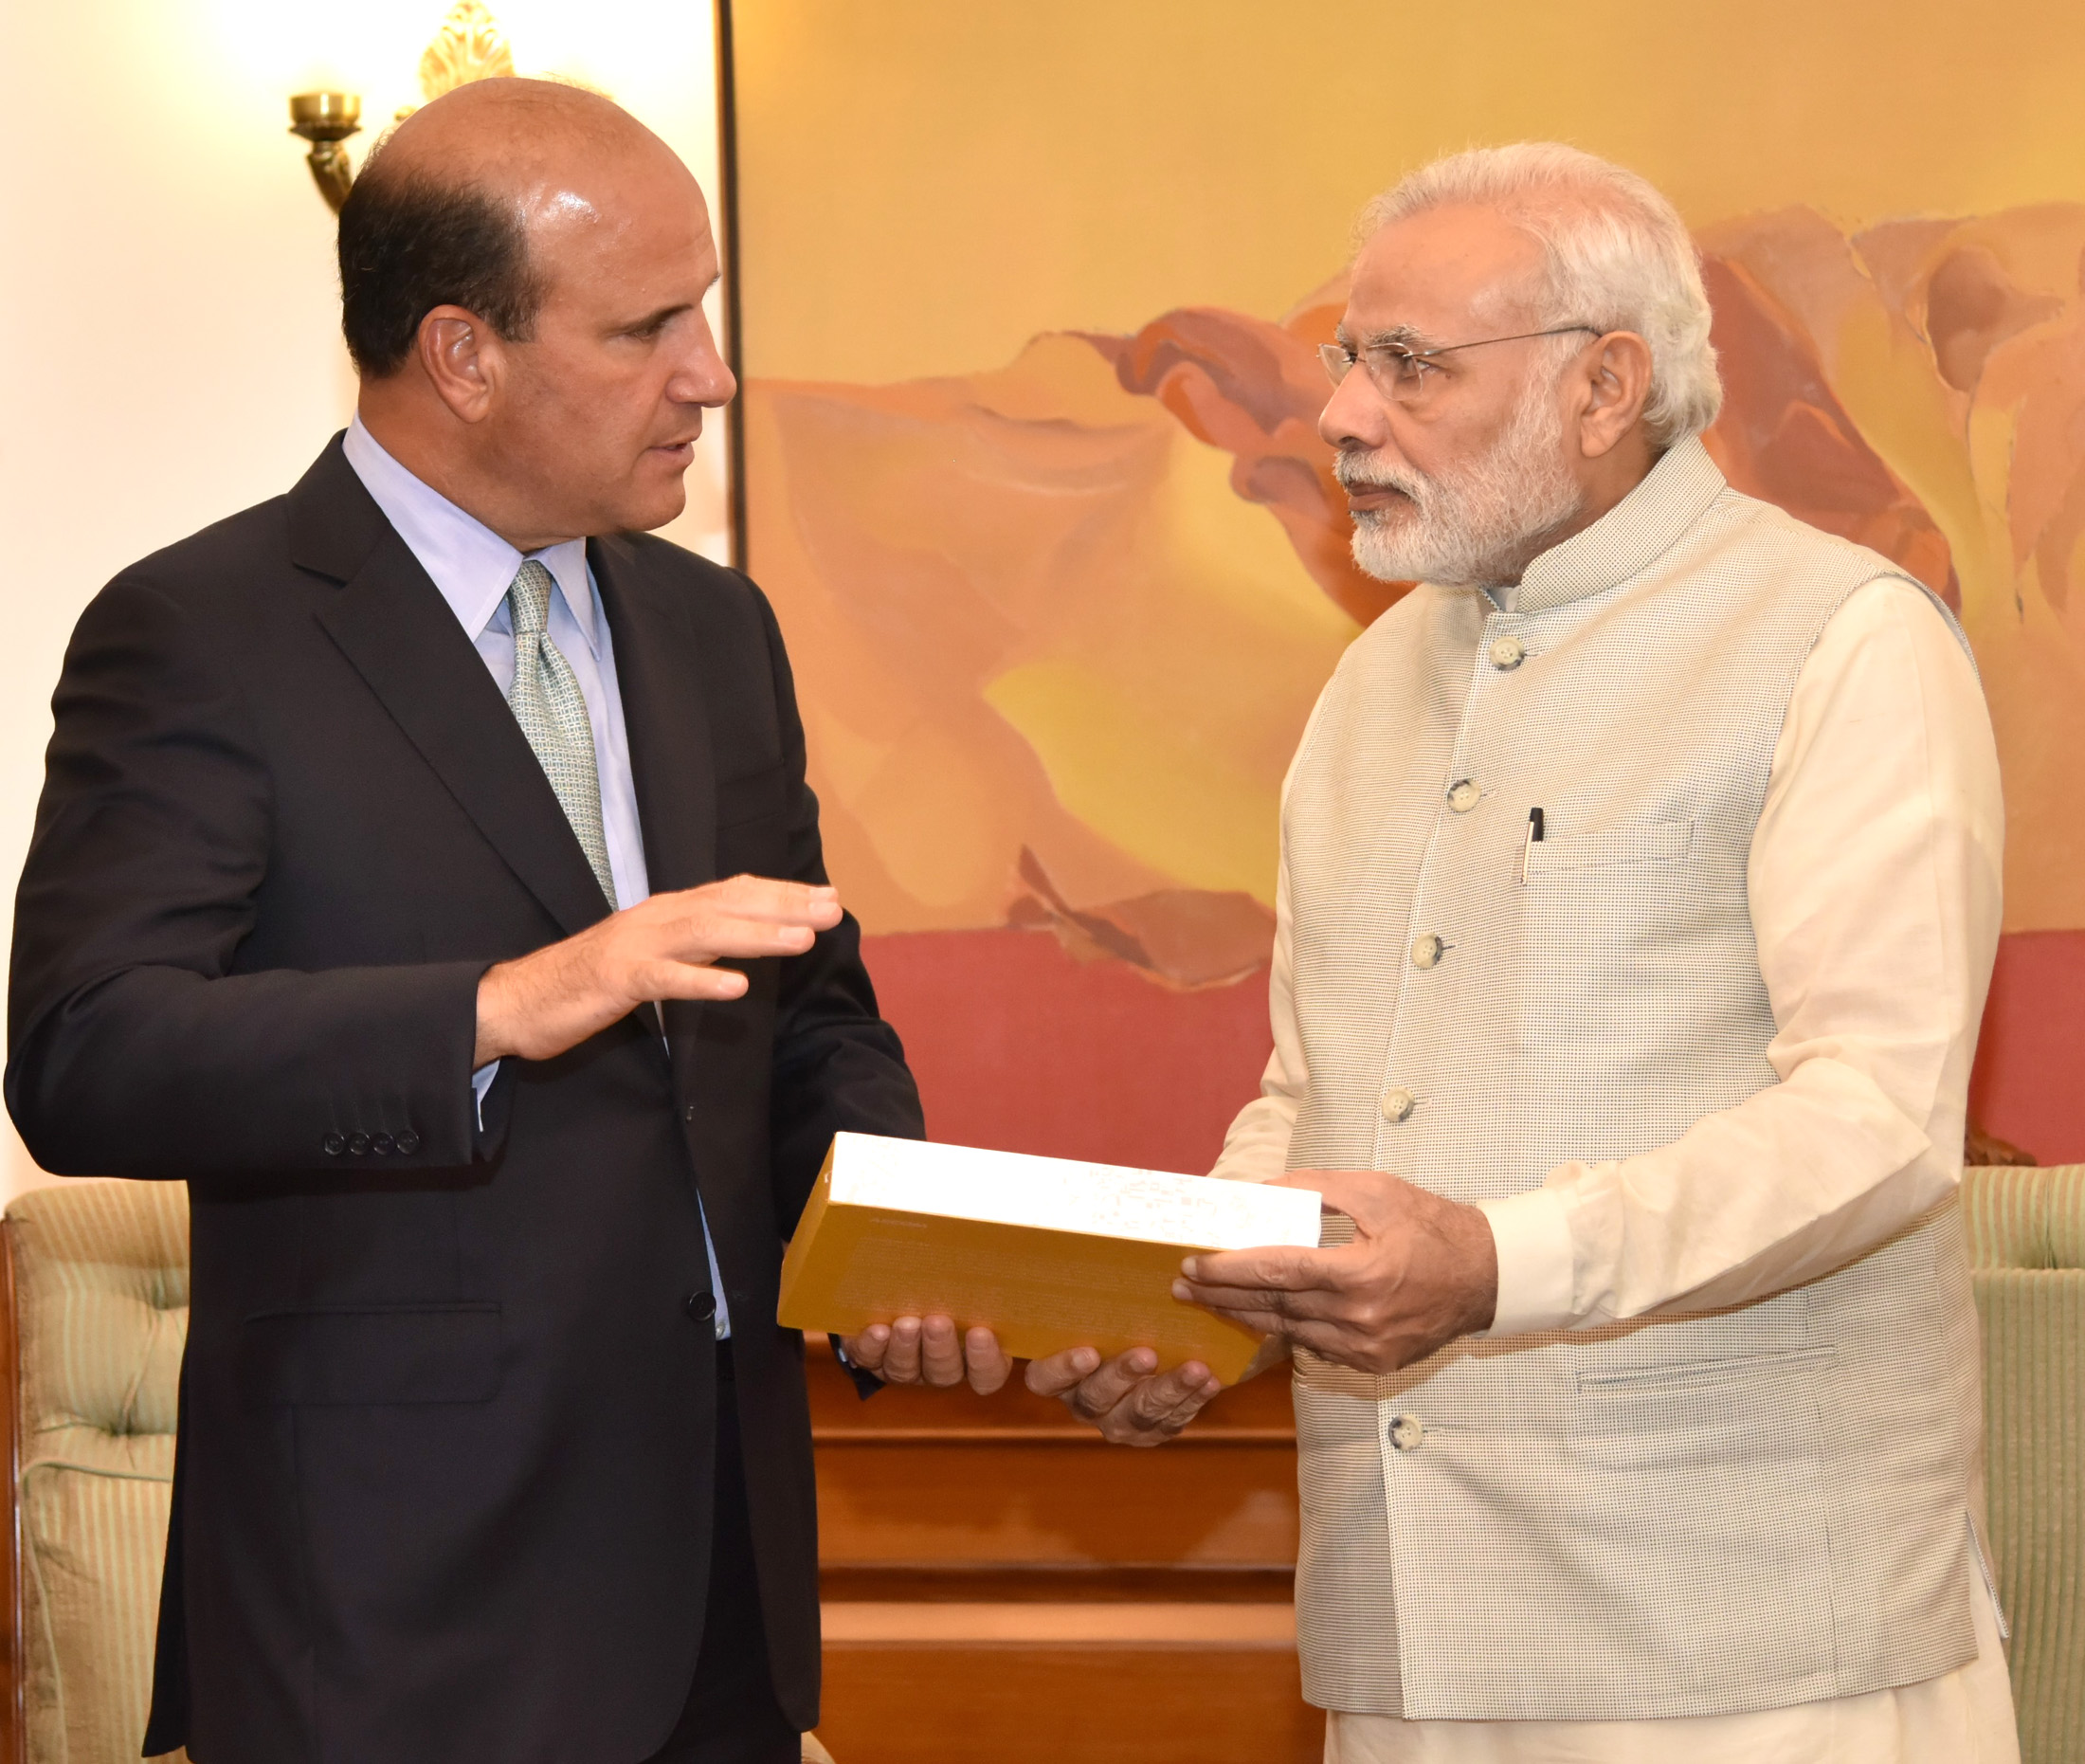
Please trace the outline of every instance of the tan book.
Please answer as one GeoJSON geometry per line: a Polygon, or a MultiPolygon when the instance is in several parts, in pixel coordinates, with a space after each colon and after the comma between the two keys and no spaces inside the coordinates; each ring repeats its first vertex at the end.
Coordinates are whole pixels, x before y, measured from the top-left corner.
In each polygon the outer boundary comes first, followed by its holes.
{"type": "Polygon", "coordinates": [[[838,1134],[784,1261],[778,1314],[783,1326],[848,1336],[905,1315],[948,1315],[961,1327],[989,1325],[1011,1355],[1032,1359],[1081,1345],[1110,1355],[1137,1345],[1154,1349],[1165,1367],[1198,1358],[1227,1384],[1241,1376],[1261,1340],[1255,1333],[1170,1296],[1182,1259],[1192,1251],[1319,1243],[1320,1199],[1314,1191],[854,1134],[838,1134]]]}

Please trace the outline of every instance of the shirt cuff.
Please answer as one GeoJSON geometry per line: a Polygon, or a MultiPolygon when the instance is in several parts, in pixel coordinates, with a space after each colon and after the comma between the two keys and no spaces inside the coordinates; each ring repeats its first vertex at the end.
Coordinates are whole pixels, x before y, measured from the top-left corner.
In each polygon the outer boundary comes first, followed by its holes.
{"type": "Polygon", "coordinates": [[[477,1127],[481,1134],[484,1127],[483,1106],[485,1099],[499,1071],[500,1061],[496,1059],[474,1071],[471,1076],[477,1127]]]}
{"type": "Polygon", "coordinates": [[[1495,1317],[1488,1335],[1502,1336],[1569,1327],[1576,1319],[1574,1301],[1574,1251],[1565,1198],[1552,1189],[1540,1188],[1507,1198],[1477,1203],[1490,1224],[1495,1242],[1497,1268],[1497,1294],[1495,1317]]]}

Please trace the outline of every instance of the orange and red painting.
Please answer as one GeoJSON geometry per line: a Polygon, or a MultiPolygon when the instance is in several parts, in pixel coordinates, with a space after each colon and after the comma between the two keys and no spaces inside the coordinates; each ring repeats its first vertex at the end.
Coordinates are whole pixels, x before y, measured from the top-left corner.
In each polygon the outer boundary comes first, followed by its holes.
{"type": "MultiPolygon", "coordinates": [[[[1161,260],[1156,276],[1117,264],[1061,280],[1058,322],[1038,325],[1024,213],[1062,251],[1092,155],[1012,157],[970,261],[962,205],[901,200],[885,179],[933,180],[916,145],[854,133],[825,160],[780,136],[823,52],[890,72],[903,45],[849,44],[833,7],[811,1],[739,16],[747,561],[775,602],[793,652],[833,874],[868,932],[871,967],[919,1068],[936,1137],[1184,1169],[1205,1168],[1264,1059],[1278,788],[1306,716],[1343,646],[1397,595],[1351,564],[1347,515],[1314,423],[1328,391],[1315,353],[1343,306],[1342,233],[1332,226],[1277,302],[1278,265],[1234,274],[1212,244],[1116,236],[1109,248],[1161,260]],[[845,222],[820,251],[802,214],[770,208],[814,189],[827,217],[865,204],[920,249],[854,250],[845,222]],[[992,331],[931,278],[934,260],[963,261],[965,288],[1007,309],[991,356],[992,331]],[[1216,299],[1132,306],[1190,281],[1198,251],[1216,299]],[[893,303],[893,281],[927,310],[893,303]]],[[[1728,397],[1708,445],[1733,484],[1893,557],[1957,608],[1975,646],[1999,730],[2008,800],[2007,933],[1977,1082],[1984,1124],[2050,1159],[2085,1156],[2085,1109],[2065,1079],[2085,1052],[2085,158],[2076,197],[1949,214],[1912,206],[1848,219],[1842,191],[1693,217],[1705,260],[1728,397]]],[[[1081,123],[1079,87],[1005,64],[973,29],[928,45],[940,76],[1004,83],[1021,131],[1081,123]]],[[[1301,156],[1285,176],[1260,167],[1228,209],[1183,199],[1177,227],[1223,227],[1314,176],[1301,156]]],[[[1201,29],[1235,12],[1235,53],[1249,67],[1266,27],[1250,9],[1200,8],[1201,29]]],[[[1375,155],[1366,188],[1464,135],[1375,155]]],[[[950,118],[949,154],[985,153],[974,118],[950,118]]],[[[1134,114],[1111,118],[1116,149],[1138,166],[1134,114]]],[[[1490,137],[1546,132],[1504,104],[1490,137]]],[[[1323,181],[1356,186],[1351,143],[1323,181]]],[[[1796,161],[1763,194],[1802,193],[1796,161]]],[[[1210,173],[1173,173],[1189,197],[1210,173]]]]}

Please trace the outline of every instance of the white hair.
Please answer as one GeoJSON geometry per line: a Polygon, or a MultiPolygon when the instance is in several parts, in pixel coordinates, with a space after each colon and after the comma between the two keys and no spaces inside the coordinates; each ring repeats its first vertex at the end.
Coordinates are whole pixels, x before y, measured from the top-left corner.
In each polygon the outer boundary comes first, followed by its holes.
{"type": "Polygon", "coordinates": [[[1535,322],[1545,325],[1582,323],[1640,334],[1649,346],[1653,369],[1643,414],[1646,432],[1660,449],[1707,428],[1719,411],[1722,394],[1699,257],[1686,226],[1671,203],[1641,176],[1577,149],[1552,141],[1468,150],[1434,160],[1368,204],[1360,225],[1362,242],[1388,224],[1443,205],[1466,205],[1493,209],[1539,242],[1548,264],[1535,322]]]}

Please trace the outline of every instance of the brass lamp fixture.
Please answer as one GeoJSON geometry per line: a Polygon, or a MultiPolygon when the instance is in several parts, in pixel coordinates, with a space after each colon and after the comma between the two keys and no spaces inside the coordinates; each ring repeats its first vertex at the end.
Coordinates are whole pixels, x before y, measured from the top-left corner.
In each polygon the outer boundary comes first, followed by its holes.
{"type": "Polygon", "coordinates": [[[320,193],[335,211],[338,212],[351,188],[354,173],[341,142],[359,131],[360,97],[320,91],[290,98],[291,132],[311,143],[306,161],[320,193]]]}
{"type": "MultiPolygon", "coordinates": [[[[424,100],[430,102],[456,87],[486,78],[513,77],[516,71],[510,46],[489,9],[479,0],[458,0],[421,57],[418,72],[424,100]]],[[[312,144],[306,159],[318,191],[336,213],[352,187],[354,173],[341,143],[359,131],[361,101],[358,96],[317,91],[290,98],[291,132],[312,144]]],[[[412,114],[410,105],[395,113],[398,121],[412,114]]]]}

